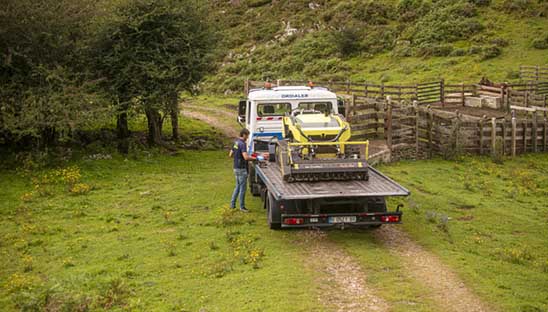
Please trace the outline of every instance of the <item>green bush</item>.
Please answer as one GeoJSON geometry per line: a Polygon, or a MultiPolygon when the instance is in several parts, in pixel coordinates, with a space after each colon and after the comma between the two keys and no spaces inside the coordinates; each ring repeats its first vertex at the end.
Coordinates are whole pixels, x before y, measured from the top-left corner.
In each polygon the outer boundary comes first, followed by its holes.
{"type": "Polygon", "coordinates": [[[417,50],[417,55],[426,57],[429,56],[448,56],[452,53],[453,49],[452,45],[446,44],[425,44],[420,46],[419,46],[417,50]]]}
{"type": "Polygon", "coordinates": [[[515,14],[523,16],[537,16],[544,17],[548,16],[548,2],[541,0],[536,1],[532,0],[504,0],[497,8],[508,14],[515,14]]]}
{"type": "Polygon", "coordinates": [[[426,15],[431,9],[431,4],[429,1],[421,0],[400,0],[398,4],[396,9],[400,20],[404,22],[412,21],[417,19],[422,16],[426,15]]]}
{"type": "Polygon", "coordinates": [[[532,45],[535,49],[548,49],[548,36],[543,37],[545,38],[538,38],[533,40],[532,45]]]}
{"type": "Polygon", "coordinates": [[[359,33],[356,29],[352,28],[346,28],[339,31],[332,32],[331,37],[336,48],[338,53],[342,56],[349,56],[355,54],[361,50],[362,46],[360,42],[360,37],[359,33]]]}
{"type": "Polygon", "coordinates": [[[468,54],[468,50],[467,49],[459,48],[458,49],[454,49],[451,53],[450,56],[464,56],[468,54]]]}
{"type": "Polygon", "coordinates": [[[247,0],[246,3],[247,6],[251,8],[254,8],[263,6],[271,3],[273,1],[271,0],[247,0]]]}
{"type": "Polygon", "coordinates": [[[469,2],[470,3],[471,3],[477,6],[489,6],[491,4],[491,0],[468,0],[469,2]]]}
{"type": "Polygon", "coordinates": [[[416,24],[411,29],[412,38],[414,43],[419,45],[426,43],[445,43],[467,38],[480,32],[484,27],[476,17],[477,13],[476,7],[469,3],[460,1],[454,3],[440,0],[439,4],[418,20],[416,24]]]}
{"type": "Polygon", "coordinates": [[[497,57],[498,56],[502,53],[502,49],[499,47],[495,45],[488,45],[483,47],[482,48],[480,54],[481,60],[485,60],[497,57]]]}
{"type": "Polygon", "coordinates": [[[356,19],[365,23],[373,25],[383,25],[387,24],[390,18],[390,15],[394,10],[393,6],[385,2],[375,1],[356,1],[352,9],[352,16],[356,19]]]}

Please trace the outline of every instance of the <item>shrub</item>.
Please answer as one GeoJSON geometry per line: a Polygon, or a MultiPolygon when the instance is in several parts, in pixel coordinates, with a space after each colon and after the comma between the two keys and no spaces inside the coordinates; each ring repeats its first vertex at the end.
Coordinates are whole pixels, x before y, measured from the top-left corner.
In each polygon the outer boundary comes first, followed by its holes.
{"type": "Polygon", "coordinates": [[[418,50],[417,54],[420,56],[446,56],[450,55],[453,50],[453,46],[446,44],[426,44],[419,47],[418,46],[418,50]]]}
{"type": "Polygon", "coordinates": [[[397,11],[400,21],[406,22],[414,20],[418,18],[427,14],[430,10],[431,3],[429,1],[419,0],[400,0],[397,6],[397,11]]]}
{"type": "Polygon", "coordinates": [[[538,38],[533,40],[532,44],[533,48],[538,49],[548,49],[548,36],[543,37],[545,38],[538,38]]]}
{"type": "Polygon", "coordinates": [[[467,0],[470,1],[468,2],[477,6],[489,6],[491,4],[491,0],[467,0]]]}
{"type": "Polygon", "coordinates": [[[273,1],[271,0],[247,0],[247,6],[251,8],[260,7],[271,3],[273,1]]]}
{"type": "Polygon", "coordinates": [[[361,50],[360,36],[357,30],[353,28],[346,28],[339,31],[332,32],[333,43],[336,48],[338,53],[342,56],[349,56],[355,54],[361,50]]]}
{"type": "Polygon", "coordinates": [[[452,42],[461,39],[467,38],[483,30],[483,26],[476,17],[477,14],[475,6],[465,2],[460,1],[455,3],[442,1],[425,15],[419,19],[415,25],[411,29],[412,36],[413,40],[416,44],[452,42]]]}
{"type": "Polygon", "coordinates": [[[544,17],[548,15],[548,2],[540,0],[541,1],[525,0],[504,0],[497,8],[508,14],[515,14],[523,16],[535,16],[544,17]]]}
{"type": "Polygon", "coordinates": [[[485,60],[497,57],[498,56],[502,53],[502,49],[499,47],[495,45],[487,45],[489,46],[484,46],[481,50],[480,56],[481,60],[485,60]]]}
{"type": "Polygon", "coordinates": [[[357,19],[368,24],[375,25],[382,25],[387,24],[390,17],[390,13],[395,9],[391,5],[384,2],[376,1],[369,1],[364,3],[361,1],[357,1],[352,9],[352,16],[357,19]]]}
{"type": "Polygon", "coordinates": [[[464,56],[468,54],[468,50],[466,49],[460,48],[456,48],[458,49],[454,49],[451,53],[450,56],[464,56]]]}

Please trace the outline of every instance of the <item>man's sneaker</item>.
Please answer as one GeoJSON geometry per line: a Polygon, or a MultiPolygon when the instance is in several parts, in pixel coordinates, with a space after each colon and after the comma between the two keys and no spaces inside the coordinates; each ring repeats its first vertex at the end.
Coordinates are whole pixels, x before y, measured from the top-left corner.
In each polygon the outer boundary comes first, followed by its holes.
{"type": "Polygon", "coordinates": [[[249,213],[249,210],[247,208],[243,207],[244,208],[240,208],[241,213],[242,212],[249,213]]]}

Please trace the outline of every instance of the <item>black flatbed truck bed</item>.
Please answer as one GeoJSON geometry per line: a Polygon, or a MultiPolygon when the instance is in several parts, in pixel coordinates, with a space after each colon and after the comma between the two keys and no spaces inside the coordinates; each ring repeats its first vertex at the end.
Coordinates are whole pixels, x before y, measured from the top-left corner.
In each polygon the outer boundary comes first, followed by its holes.
{"type": "Polygon", "coordinates": [[[297,182],[289,183],[283,180],[279,165],[274,162],[267,162],[260,164],[256,164],[253,170],[259,191],[267,210],[268,222],[271,228],[306,227],[333,227],[358,226],[378,226],[388,223],[401,223],[402,214],[398,207],[395,211],[389,212],[386,205],[386,197],[393,196],[408,196],[411,192],[374,168],[369,167],[369,180],[305,182],[297,182]]]}

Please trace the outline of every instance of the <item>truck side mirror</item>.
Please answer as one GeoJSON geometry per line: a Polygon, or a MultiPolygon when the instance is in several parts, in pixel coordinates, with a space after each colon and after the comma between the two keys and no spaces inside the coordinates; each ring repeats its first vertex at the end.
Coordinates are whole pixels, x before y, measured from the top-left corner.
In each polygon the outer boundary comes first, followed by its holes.
{"type": "Polygon", "coordinates": [[[240,100],[238,106],[238,116],[243,116],[245,118],[246,113],[246,109],[247,101],[245,100],[240,100]]]}
{"type": "Polygon", "coordinates": [[[344,100],[342,98],[338,98],[337,101],[337,107],[338,113],[346,117],[346,112],[344,100]]]}
{"type": "Polygon", "coordinates": [[[246,117],[246,111],[247,101],[245,100],[240,100],[238,104],[238,113],[237,122],[241,125],[239,126],[245,127],[246,117]]]}

